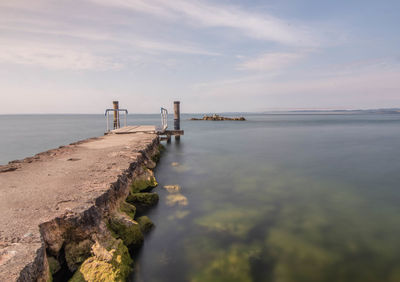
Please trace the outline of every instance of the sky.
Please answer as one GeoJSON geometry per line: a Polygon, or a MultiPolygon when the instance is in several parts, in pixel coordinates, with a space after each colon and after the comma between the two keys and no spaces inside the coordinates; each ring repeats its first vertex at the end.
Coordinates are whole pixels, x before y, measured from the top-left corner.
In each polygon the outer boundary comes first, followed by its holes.
{"type": "Polygon", "coordinates": [[[112,100],[119,100],[121,108],[127,108],[130,113],[157,113],[162,105],[171,110],[175,99],[181,101],[181,111],[189,113],[236,112],[258,112],[274,110],[400,108],[400,1],[334,0],[222,0],[218,1],[196,0],[0,0],[0,114],[45,113],[101,113],[112,105],[112,100]]]}

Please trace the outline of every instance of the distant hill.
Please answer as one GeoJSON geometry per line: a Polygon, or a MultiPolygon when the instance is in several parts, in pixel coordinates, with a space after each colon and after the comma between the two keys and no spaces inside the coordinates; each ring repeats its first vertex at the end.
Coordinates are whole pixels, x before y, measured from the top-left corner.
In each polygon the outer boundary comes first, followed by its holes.
{"type": "Polygon", "coordinates": [[[349,110],[296,110],[290,111],[288,112],[299,113],[351,113],[358,114],[356,113],[365,114],[367,113],[372,114],[400,114],[400,108],[383,108],[381,109],[369,109],[349,110]]]}

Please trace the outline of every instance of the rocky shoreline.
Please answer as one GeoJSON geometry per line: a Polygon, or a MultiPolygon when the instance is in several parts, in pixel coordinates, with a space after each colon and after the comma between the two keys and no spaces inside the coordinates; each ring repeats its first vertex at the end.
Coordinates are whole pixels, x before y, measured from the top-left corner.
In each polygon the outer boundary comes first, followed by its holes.
{"type": "Polygon", "coordinates": [[[247,120],[243,117],[234,117],[232,118],[220,116],[216,114],[208,116],[209,115],[204,115],[203,118],[192,118],[189,120],[194,120],[198,121],[199,120],[216,121],[228,121],[226,120],[233,121],[243,121],[247,120]]]}
{"type": "Polygon", "coordinates": [[[0,167],[0,173],[4,185],[0,191],[3,199],[10,201],[19,201],[12,204],[15,210],[8,209],[6,202],[2,202],[4,213],[0,220],[6,223],[8,217],[22,223],[10,225],[1,224],[0,237],[0,280],[9,281],[74,281],[125,281],[133,270],[133,261],[131,256],[143,243],[145,236],[154,226],[150,219],[145,215],[146,211],[157,204],[159,197],[151,190],[158,185],[153,172],[163,149],[156,135],[145,134],[141,135],[108,136],[89,139],[48,151],[21,161],[15,161],[0,167]],[[20,186],[17,182],[23,178],[30,179],[30,186],[20,186]],[[26,198],[15,200],[13,192],[20,191],[26,198]],[[36,194],[39,188],[47,192],[41,195],[36,194]],[[9,183],[16,185],[14,190],[10,190],[9,183]],[[22,205],[22,209],[15,209],[16,205],[22,205]],[[34,212],[24,213],[31,208],[34,212]],[[42,182],[42,177],[49,180],[42,182]],[[55,177],[54,184],[51,177],[55,177]]]}
{"type": "Polygon", "coordinates": [[[132,271],[133,261],[130,254],[139,248],[144,243],[144,237],[154,226],[151,220],[143,214],[150,208],[158,203],[158,195],[150,190],[158,185],[153,172],[163,147],[156,142],[147,151],[143,152],[143,157],[134,166],[133,170],[125,176],[121,176],[119,181],[112,186],[110,192],[104,199],[99,199],[99,205],[94,207],[88,220],[68,220],[68,222],[61,222],[55,221],[43,224],[40,227],[47,246],[47,258],[50,274],[56,277],[62,266],[67,266],[67,271],[72,272],[73,276],[69,281],[73,282],[82,281],[125,281],[132,271]],[[62,253],[65,257],[65,261],[60,257],[62,253]]]}

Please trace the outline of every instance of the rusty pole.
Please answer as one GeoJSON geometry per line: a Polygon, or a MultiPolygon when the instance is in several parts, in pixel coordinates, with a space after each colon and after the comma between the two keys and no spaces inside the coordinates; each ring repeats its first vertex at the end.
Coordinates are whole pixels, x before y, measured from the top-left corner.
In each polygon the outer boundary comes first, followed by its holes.
{"type": "Polygon", "coordinates": [[[114,119],[113,128],[115,129],[120,128],[119,111],[118,112],[119,108],[119,102],[117,101],[113,101],[114,115],[114,119]]]}
{"type": "MultiPolygon", "coordinates": [[[[180,130],[180,101],[174,101],[174,130],[180,130]]],[[[180,136],[179,135],[175,135],[175,140],[180,140],[180,136]]]]}

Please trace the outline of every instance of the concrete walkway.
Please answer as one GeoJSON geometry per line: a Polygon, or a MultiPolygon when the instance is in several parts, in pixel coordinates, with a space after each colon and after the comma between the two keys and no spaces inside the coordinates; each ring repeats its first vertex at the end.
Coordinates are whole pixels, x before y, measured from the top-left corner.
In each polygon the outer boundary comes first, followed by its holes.
{"type": "Polygon", "coordinates": [[[140,133],[134,134],[114,134],[91,139],[42,153],[30,158],[4,166],[0,166],[0,281],[13,281],[17,280],[22,269],[33,262],[42,244],[38,226],[39,224],[69,213],[78,213],[92,207],[96,198],[97,198],[110,188],[110,184],[116,181],[121,174],[142,154],[138,151],[143,150],[157,138],[156,134],[140,133]]]}

